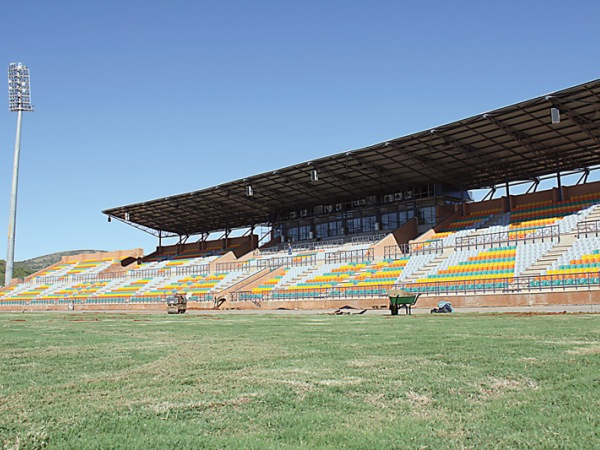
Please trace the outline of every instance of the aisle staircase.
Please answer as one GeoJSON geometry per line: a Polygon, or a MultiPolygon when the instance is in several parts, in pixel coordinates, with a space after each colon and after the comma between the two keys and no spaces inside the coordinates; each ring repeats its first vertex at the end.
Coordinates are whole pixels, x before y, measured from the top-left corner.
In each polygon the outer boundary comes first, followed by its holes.
{"type": "Polygon", "coordinates": [[[538,276],[545,272],[554,262],[570,248],[577,239],[575,235],[569,234],[561,236],[561,242],[554,245],[549,251],[544,254],[533,264],[528,268],[522,272],[519,276],[523,277],[534,276],[538,276]]]}

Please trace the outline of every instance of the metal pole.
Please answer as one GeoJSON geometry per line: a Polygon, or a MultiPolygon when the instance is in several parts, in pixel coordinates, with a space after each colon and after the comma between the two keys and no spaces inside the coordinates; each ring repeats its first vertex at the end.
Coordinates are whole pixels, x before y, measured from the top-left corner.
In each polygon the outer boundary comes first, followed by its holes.
{"type": "Polygon", "coordinates": [[[12,183],[11,194],[8,233],[8,242],[6,266],[5,277],[5,286],[9,285],[13,277],[14,260],[15,238],[16,223],[17,203],[18,174],[19,170],[20,148],[22,121],[22,110],[18,110],[16,137],[15,145],[12,183]]]}
{"type": "Polygon", "coordinates": [[[506,212],[511,212],[511,208],[510,191],[510,183],[508,179],[506,181],[506,192],[508,211],[506,212]]]}

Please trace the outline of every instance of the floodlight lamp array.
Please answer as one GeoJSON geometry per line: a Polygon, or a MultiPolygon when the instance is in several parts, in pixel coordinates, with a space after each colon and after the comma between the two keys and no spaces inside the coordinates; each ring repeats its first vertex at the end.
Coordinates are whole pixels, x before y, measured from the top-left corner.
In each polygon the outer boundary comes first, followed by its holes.
{"type": "Polygon", "coordinates": [[[30,84],[30,79],[29,70],[27,66],[21,63],[10,63],[8,70],[9,108],[11,112],[24,111],[33,111],[34,107],[31,105],[30,84]]]}

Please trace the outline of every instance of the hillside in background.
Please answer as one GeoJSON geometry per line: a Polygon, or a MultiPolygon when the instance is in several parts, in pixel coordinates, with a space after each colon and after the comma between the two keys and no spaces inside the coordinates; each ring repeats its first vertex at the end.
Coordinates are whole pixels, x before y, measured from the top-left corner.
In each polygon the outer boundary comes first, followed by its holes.
{"type": "MultiPolygon", "coordinates": [[[[104,250],[73,250],[71,251],[59,252],[34,258],[22,261],[15,262],[13,278],[24,278],[30,275],[54,264],[60,261],[63,256],[69,256],[88,253],[102,252],[104,250]]],[[[4,286],[5,267],[6,263],[5,260],[0,260],[0,286],[4,286]]]]}

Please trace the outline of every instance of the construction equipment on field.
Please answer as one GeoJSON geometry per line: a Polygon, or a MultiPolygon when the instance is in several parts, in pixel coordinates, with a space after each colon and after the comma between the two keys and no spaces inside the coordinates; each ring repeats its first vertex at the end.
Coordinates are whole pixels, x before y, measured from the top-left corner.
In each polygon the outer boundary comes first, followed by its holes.
{"type": "Polygon", "coordinates": [[[185,293],[178,293],[174,295],[167,298],[167,310],[168,314],[184,314],[187,310],[187,301],[185,293]]]}

